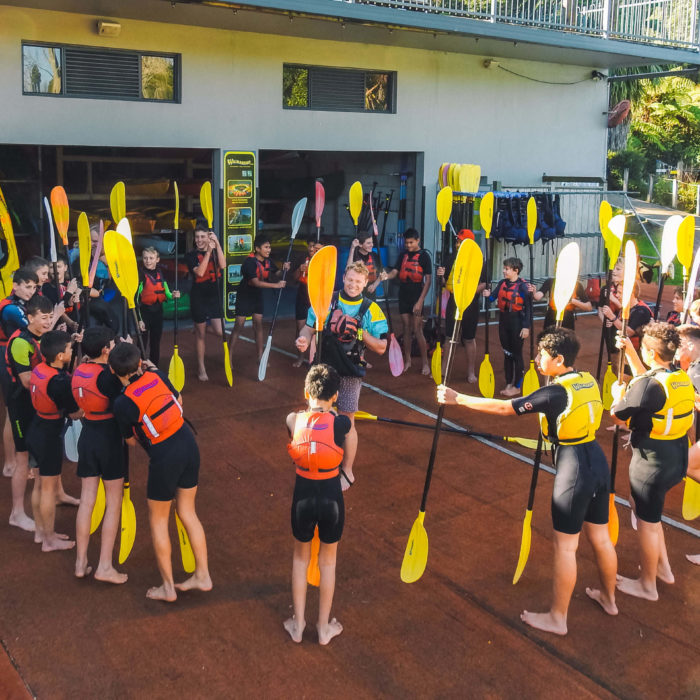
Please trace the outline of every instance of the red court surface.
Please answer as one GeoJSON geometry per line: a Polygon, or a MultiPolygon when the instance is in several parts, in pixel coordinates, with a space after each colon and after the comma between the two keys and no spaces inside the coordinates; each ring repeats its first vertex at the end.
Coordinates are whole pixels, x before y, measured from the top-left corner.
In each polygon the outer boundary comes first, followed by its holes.
{"type": "MultiPolygon", "coordinates": [[[[337,585],[333,612],[346,628],[327,648],[318,646],[314,627],[318,592],[311,588],[303,644],[293,644],[281,624],[292,613],[290,584],[292,545],[289,518],[294,471],[286,452],[285,414],[301,406],[303,370],[292,369],[289,357],[273,351],[266,381],[259,384],[252,345],[237,345],[233,390],[225,386],[219,343],[208,337],[210,383],[200,385],[195,376],[190,333],[184,332],[180,343],[188,374],[184,395],[185,412],[196,427],[203,460],[197,507],[208,536],[213,592],[182,594],[174,605],[146,600],[146,588],[159,582],[147,525],[145,494],[146,460],[141,450],[132,450],[132,493],[139,525],[134,550],[124,566],[130,581],[121,587],[73,578],[74,553],[41,553],[28,534],[2,523],[2,575],[0,579],[0,698],[51,698],[281,697],[700,698],[700,569],[685,561],[685,553],[700,553],[698,523],[683,523],[680,514],[682,491],[678,486],[667,499],[666,515],[691,530],[664,526],[676,585],[659,584],[660,601],[653,603],[618,595],[619,617],[607,617],[585,594],[585,585],[598,585],[591,549],[583,539],[579,551],[579,578],[570,610],[568,637],[560,638],[527,628],[518,618],[522,609],[545,610],[549,603],[551,566],[550,473],[541,473],[534,511],[532,551],[521,582],[512,586],[531,472],[529,464],[470,438],[446,434],[441,439],[425,522],[430,539],[428,566],[421,580],[408,586],[398,578],[405,545],[419,506],[433,433],[368,422],[359,423],[360,444],[356,465],[357,484],[346,494],[346,526],[338,555],[337,585]]],[[[416,371],[393,379],[386,358],[374,359],[366,382],[431,412],[435,410],[433,382],[416,371]]],[[[449,408],[450,420],[494,433],[536,436],[535,418],[500,420],[449,408]]],[[[413,409],[365,387],[360,408],[376,415],[430,422],[413,409]]],[[[619,506],[621,529],[618,550],[620,573],[633,575],[637,565],[636,540],[626,507],[619,506]]],[[[594,368],[599,324],[587,316],[578,325],[586,344],[578,368],[594,368]]],[[[74,533],[74,508],[58,508],[58,531],[74,533]]],[[[274,345],[291,350],[292,323],[279,324],[274,345]]],[[[622,449],[617,491],[626,499],[628,451],[622,449]]],[[[466,392],[464,356],[459,354],[453,385],[466,392]]],[[[66,490],[78,493],[74,464],[64,464],[66,490]]],[[[499,389],[502,385],[500,348],[491,352],[499,389]]],[[[1,479],[0,495],[9,510],[9,479],[1,479]]],[[[609,456],[612,434],[601,429],[599,438],[609,456]]],[[[176,581],[184,578],[175,549],[176,581]]],[[[511,451],[530,459],[533,453],[514,446],[511,451]]],[[[91,563],[97,559],[97,541],[93,535],[91,563]]]]}

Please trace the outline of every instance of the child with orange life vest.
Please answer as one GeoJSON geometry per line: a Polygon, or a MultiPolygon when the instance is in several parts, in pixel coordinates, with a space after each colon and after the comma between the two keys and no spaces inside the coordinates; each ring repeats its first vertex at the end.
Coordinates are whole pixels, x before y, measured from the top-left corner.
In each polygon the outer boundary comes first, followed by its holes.
{"type": "Polygon", "coordinates": [[[128,576],[113,567],[113,549],[119,527],[124,478],[126,470],[124,446],[120,431],[111,409],[113,402],[122,392],[122,384],[109,368],[108,357],[114,346],[115,332],[110,328],[98,326],[86,329],[82,342],[83,362],[74,369],[71,382],[72,393],[77,404],[83,410],[82,429],[78,443],[78,458],[77,474],[81,481],[81,494],[76,523],[76,553],[75,576],[79,578],[87,576],[92,570],[87,559],[92,514],[101,478],[105,489],[105,509],[101,527],[101,542],[99,562],[94,572],[94,578],[101,581],[119,584],[126,582],[128,576]]]}
{"type": "Polygon", "coordinates": [[[160,357],[160,343],[163,327],[163,302],[180,296],[180,292],[176,290],[171,292],[159,264],[160,260],[158,251],[153,247],[145,247],[142,253],[143,268],[140,274],[139,285],[136,297],[141,318],[141,330],[146,332],[147,336],[143,338],[143,342],[149,344],[149,360],[157,367],[160,357]]]}
{"type": "MultiPolygon", "coordinates": [[[[295,305],[295,316],[298,336],[305,324],[309,308],[311,307],[308,288],[308,271],[309,263],[314,254],[325,244],[312,239],[308,241],[308,251],[304,261],[297,268],[294,272],[294,276],[297,283],[297,291],[295,305]]],[[[293,364],[294,367],[300,367],[303,363],[303,353],[299,353],[297,359],[293,364]]]]}
{"type": "Polygon", "coordinates": [[[430,366],[427,355],[427,345],[423,331],[423,306],[432,281],[432,264],[430,256],[420,245],[420,235],[414,228],[408,228],[404,235],[405,249],[400,255],[394,269],[381,275],[382,280],[391,280],[398,276],[400,282],[399,289],[399,306],[403,327],[404,372],[411,367],[411,354],[412,336],[415,335],[421,355],[422,364],[421,373],[426,376],[430,376],[430,366]]]}
{"type": "Polygon", "coordinates": [[[379,271],[381,264],[378,252],[374,252],[374,243],[372,234],[369,232],[359,232],[357,236],[351,243],[346,268],[355,262],[362,262],[368,270],[368,283],[364,293],[365,296],[371,299],[376,299],[376,292],[377,288],[381,282],[379,278],[379,271]]]}
{"type": "Polygon", "coordinates": [[[665,321],[677,327],[683,323],[683,308],[684,302],[683,287],[677,287],[674,291],[672,302],[672,310],[667,313],[665,321]]]}
{"type": "Polygon", "coordinates": [[[509,257],[503,261],[503,279],[498,283],[493,291],[486,289],[481,293],[492,302],[496,301],[499,311],[499,337],[504,354],[504,368],[506,387],[499,392],[505,396],[512,397],[520,393],[524,372],[524,366],[522,350],[524,340],[528,338],[531,331],[532,320],[530,313],[531,306],[528,299],[530,293],[529,284],[519,277],[523,264],[519,258],[509,257]]]}
{"type": "Polygon", "coordinates": [[[138,349],[129,343],[120,343],[109,353],[109,365],[123,386],[123,393],[114,400],[113,412],[123,437],[130,446],[138,440],[149,455],[147,498],[152,539],[162,584],[147,591],[147,598],[171,602],[176,600],[178,591],[196,590],[211,591],[212,585],[208,570],[206,538],[195,508],[200,461],[199,449],[192,431],[183,418],[181,397],[163,373],[143,363],[138,349]],[[175,584],[172,575],[171,544],[168,526],[171,504],[174,499],[178,515],[186,530],[194,555],[196,566],[194,574],[182,583],[175,584]]]}
{"type": "Polygon", "coordinates": [[[63,443],[62,438],[66,414],[76,421],[83,413],[76,403],[71,391],[71,378],[66,368],[72,357],[71,335],[63,331],[55,330],[42,335],[39,348],[44,359],[32,371],[30,379],[30,393],[35,415],[27,431],[27,444],[37,463],[38,471],[35,488],[39,488],[39,507],[34,510],[36,529],[35,541],[40,541],[44,552],[69,549],[74,546],[75,542],[55,532],[55,519],[56,499],[63,458],[63,443]]]}
{"type": "Polygon", "coordinates": [[[334,591],[337,548],[344,527],[344,504],[340,480],[345,438],[351,426],[349,417],[334,413],[333,405],[338,395],[340,380],[338,373],[329,365],[317,364],[310,369],[305,380],[304,390],[308,405],[308,410],[289,414],[286,423],[292,439],[287,449],[296,466],[296,479],[291,511],[292,532],[295,537],[292,576],[293,616],[284,622],[284,627],[296,643],[301,642],[305,625],[305,614],[307,583],[307,571],[311,554],[311,541],[318,526],[320,545],[318,558],[320,571],[319,610],[317,629],[320,644],[325,645],[342,632],[342,625],[334,618],[330,619],[334,591]]]}

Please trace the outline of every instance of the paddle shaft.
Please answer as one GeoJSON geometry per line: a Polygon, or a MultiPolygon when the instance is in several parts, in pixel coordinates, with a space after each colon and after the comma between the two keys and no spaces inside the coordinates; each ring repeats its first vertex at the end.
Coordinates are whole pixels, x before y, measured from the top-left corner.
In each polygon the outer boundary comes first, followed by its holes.
{"type": "MultiPolygon", "coordinates": [[[[281,287],[278,292],[274,313],[272,319],[268,336],[272,337],[273,332],[278,314],[281,298],[284,287],[281,287]]],[[[294,241],[294,237],[291,238],[285,261],[285,265],[289,262],[291,255],[294,241]]],[[[283,267],[281,282],[286,280],[287,269],[283,267]]]]}
{"type": "MultiPolygon", "coordinates": [[[[620,426],[616,424],[614,433],[611,457],[610,478],[610,489],[611,493],[615,493],[615,486],[618,450],[620,426]]],[[[621,382],[623,377],[626,354],[625,349],[620,349],[618,365],[618,381],[621,382]]],[[[623,313],[621,332],[622,337],[625,338],[627,333],[627,319],[623,313]]]]}
{"type": "MultiPolygon", "coordinates": [[[[603,350],[605,345],[606,327],[606,321],[604,317],[602,323],[597,366],[596,373],[596,381],[600,382],[600,374],[602,366],[602,362],[603,350]]],[[[606,277],[606,288],[604,300],[605,305],[609,305],[610,291],[610,286],[612,282],[612,271],[608,269],[606,277]]],[[[609,359],[609,351],[608,353],[608,361],[609,359]]]]}
{"type": "MultiPolygon", "coordinates": [[[[174,285],[176,293],[178,290],[179,278],[178,276],[179,252],[178,229],[175,229],[175,279],[174,285]]],[[[174,347],[178,346],[177,338],[178,332],[178,296],[174,294],[174,332],[173,336],[174,340],[174,347]]]]}
{"type": "MultiPolygon", "coordinates": [[[[486,267],[486,288],[491,290],[491,267],[490,267],[493,255],[493,239],[487,239],[485,247],[486,251],[486,259],[485,263],[486,267]]],[[[489,355],[489,318],[490,298],[487,296],[485,300],[484,320],[485,324],[485,355],[489,355]]]]}
{"type": "MultiPolygon", "coordinates": [[[[530,362],[533,363],[535,355],[534,348],[534,292],[529,295],[531,327],[529,336],[530,344],[530,362]]],[[[529,246],[530,270],[530,284],[534,284],[534,243],[529,246]]]]}
{"type": "Polygon", "coordinates": [[[660,312],[661,300],[665,281],[666,275],[663,271],[659,270],[659,283],[657,296],[656,303],[654,311],[654,321],[658,320],[659,312],[660,312]]]}
{"type": "MultiPolygon", "coordinates": [[[[377,267],[380,278],[383,271],[383,268],[381,260],[381,253],[379,243],[379,238],[377,232],[376,222],[374,218],[372,203],[373,192],[370,192],[370,211],[373,225],[372,228],[372,232],[374,245],[377,251],[377,267]]],[[[388,286],[387,282],[385,280],[382,285],[386,284],[386,287],[383,286],[383,291],[382,300],[384,304],[386,318],[389,330],[390,336],[394,335],[387,292],[388,286]]],[[[357,237],[358,230],[356,230],[356,235],[357,237]]]]}
{"type": "Polygon", "coordinates": [[[390,193],[385,196],[385,205],[383,210],[384,214],[381,237],[381,245],[384,245],[386,228],[387,222],[390,206],[393,196],[394,191],[391,189],[390,193]]]}

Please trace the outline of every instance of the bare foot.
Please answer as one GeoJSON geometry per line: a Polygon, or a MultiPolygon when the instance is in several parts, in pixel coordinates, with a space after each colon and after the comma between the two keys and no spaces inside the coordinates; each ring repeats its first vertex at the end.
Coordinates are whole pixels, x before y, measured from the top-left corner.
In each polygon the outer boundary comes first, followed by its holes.
{"type": "Polygon", "coordinates": [[[343,626],[338,622],[336,618],[332,618],[326,626],[317,625],[317,629],[319,638],[319,645],[327,645],[332,639],[340,634],[343,630],[343,626]]]}
{"type": "Polygon", "coordinates": [[[507,388],[501,392],[504,396],[509,397],[517,396],[521,393],[520,389],[514,386],[513,386],[509,389],[507,388]]]}
{"type": "Polygon", "coordinates": [[[632,579],[618,575],[616,585],[617,589],[626,594],[652,601],[658,600],[658,593],[655,586],[651,589],[646,588],[642,583],[640,579],[632,579]]]}
{"type": "Polygon", "coordinates": [[[72,549],[75,545],[75,541],[63,539],[56,535],[44,538],[42,545],[42,552],[58,551],[63,550],[72,549]]]}
{"type": "Polygon", "coordinates": [[[411,360],[406,360],[404,357],[404,368],[403,373],[407,373],[408,371],[411,367],[411,360]]]}
{"type": "Polygon", "coordinates": [[[305,621],[299,624],[297,622],[294,616],[293,616],[285,621],[284,620],[283,626],[287,631],[294,642],[299,643],[302,641],[303,633],[305,626],[305,621]]]}
{"type": "Polygon", "coordinates": [[[92,572],[92,567],[86,563],[84,564],[76,564],[75,571],[75,577],[80,578],[85,578],[89,576],[92,572]]]}
{"type": "Polygon", "coordinates": [[[598,603],[606,613],[613,616],[618,614],[618,609],[613,598],[613,601],[606,595],[603,594],[600,590],[587,587],[586,589],[586,593],[590,598],[598,603]]]}
{"type": "Polygon", "coordinates": [[[687,554],[686,557],[688,561],[696,565],[700,565],[700,554],[694,555],[687,554]]]}
{"type": "Polygon", "coordinates": [[[476,383],[478,380],[477,376],[473,374],[469,374],[467,377],[467,383],[472,384],[476,383]]]}
{"type": "Polygon", "coordinates": [[[508,392],[513,389],[513,385],[509,384],[507,386],[499,392],[502,395],[508,395],[508,392]]]}
{"type": "Polygon", "coordinates": [[[520,619],[526,624],[534,628],[547,632],[557,634],[562,636],[567,634],[567,625],[565,620],[556,621],[550,612],[544,613],[535,613],[524,610],[521,614],[520,619]]]}
{"type": "Polygon", "coordinates": [[[660,562],[657,568],[657,578],[663,582],[670,585],[675,583],[675,578],[668,562],[664,563],[660,562]]]}
{"type": "Polygon", "coordinates": [[[178,598],[174,588],[165,584],[160,585],[162,586],[149,588],[146,594],[146,598],[168,602],[173,602],[178,598]]]}
{"type": "Polygon", "coordinates": [[[94,575],[94,578],[99,581],[115,584],[124,584],[128,579],[128,575],[125,573],[117,571],[113,566],[106,569],[100,569],[99,566],[94,575]]]}
{"type": "Polygon", "coordinates": [[[56,505],[65,505],[76,506],[76,507],[80,505],[80,500],[69,495],[64,492],[57,494],[56,499],[56,505]]]}
{"type": "Polygon", "coordinates": [[[210,591],[213,586],[210,576],[207,574],[204,576],[199,576],[195,573],[194,575],[182,582],[175,584],[175,588],[180,591],[195,590],[210,591]]]}
{"type": "Polygon", "coordinates": [[[3,469],[3,476],[7,477],[11,477],[12,476],[14,472],[15,466],[14,464],[5,463],[3,469]]]}
{"type": "Polygon", "coordinates": [[[431,369],[429,365],[423,365],[421,372],[422,376],[430,376],[431,374],[431,369]]]}
{"type": "Polygon", "coordinates": [[[11,514],[9,520],[9,524],[16,527],[29,532],[35,532],[35,523],[33,519],[32,519],[24,513],[18,514],[11,514]]]}
{"type": "Polygon", "coordinates": [[[637,531],[637,518],[635,512],[632,510],[630,510],[630,515],[631,523],[633,530],[637,531]]]}
{"type": "Polygon", "coordinates": [[[197,376],[198,376],[199,381],[205,382],[209,380],[208,376],[205,370],[200,370],[202,371],[199,371],[197,376]]]}

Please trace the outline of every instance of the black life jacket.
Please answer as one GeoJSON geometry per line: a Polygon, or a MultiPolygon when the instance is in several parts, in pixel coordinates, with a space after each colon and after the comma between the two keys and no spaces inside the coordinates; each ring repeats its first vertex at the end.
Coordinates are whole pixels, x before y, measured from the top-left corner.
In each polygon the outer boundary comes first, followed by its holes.
{"type": "Polygon", "coordinates": [[[329,314],[323,332],[321,352],[321,360],[333,366],[341,376],[350,376],[361,377],[365,375],[364,344],[362,340],[362,320],[372,302],[369,298],[363,297],[356,315],[352,316],[343,312],[339,305],[339,291],[333,293],[329,314]]]}
{"type": "Polygon", "coordinates": [[[26,329],[19,329],[11,334],[5,347],[5,354],[6,368],[10,376],[13,383],[17,383],[18,379],[15,375],[12,369],[12,364],[10,358],[10,350],[11,344],[15,338],[21,337],[33,345],[34,351],[31,356],[30,361],[30,369],[33,370],[41,362],[43,358],[41,354],[39,344],[31,333],[26,329]]]}

